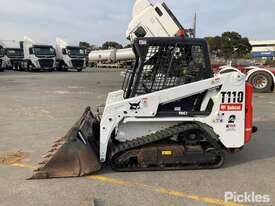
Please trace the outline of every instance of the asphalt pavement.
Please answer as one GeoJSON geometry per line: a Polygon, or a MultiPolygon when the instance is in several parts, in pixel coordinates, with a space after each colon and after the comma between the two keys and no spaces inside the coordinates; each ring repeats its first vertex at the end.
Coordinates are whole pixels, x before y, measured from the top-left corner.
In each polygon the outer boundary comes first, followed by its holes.
{"type": "MultiPolygon", "coordinates": [[[[92,68],[82,72],[75,72],[31,73],[7,71],[0,74],[0,129],[1,133],[0,142],[0,206],[35,206],[39,205],[52,206],[88,206],[92,205],[133,206],[191,206],[220,205],[234,206],[233,202],[228,204],[224,200],[225,192],[233,192],[237,194],[252,193],[270,196],[271,203],[249,204],[245,205],[275,205],[275,103],[275,94],[255,94],[254,100],[255,112],[255,124],[260,129],[253,137],[252,141],[240,153],[227,155],[225,167],[215,170],[179,171],[120,173],[107,169],[94,176],[79,178],[73,178],[32,181],[26,180],[32,173],[31,168],[36,165],[55,140],[64,135],[80,116],[88,105],[95,111],[97,106],[104,103],[108,92],[120,89],[123,79],[119,71],[105,69],[100,71],[92,68]],[[20,158],[23,160],[14,165],[12,159],[20,158]],[[6,157],[11,158],[10,162],[2,160],[6,157]]],[[[245,204],[234,204],[240,206],[245,204]]]]}

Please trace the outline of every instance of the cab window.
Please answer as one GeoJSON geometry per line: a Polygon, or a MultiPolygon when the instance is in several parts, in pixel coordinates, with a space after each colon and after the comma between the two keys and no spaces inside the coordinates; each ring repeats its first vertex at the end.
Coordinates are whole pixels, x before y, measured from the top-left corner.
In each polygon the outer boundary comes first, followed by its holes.
{"type": "Polygon", "coordinates": [[[160,17],[164,15],[163,14],[159,7],[156,7],[155,10],[158,14],[160,17]]]}
{"type": "Polygon", "coordinates": [[[141,25],[140,27],[138,27],[134,33],[135,33],[136,37],[141,38],[141,37],[145,37],[147,33],[145,30],[141,25]]]}

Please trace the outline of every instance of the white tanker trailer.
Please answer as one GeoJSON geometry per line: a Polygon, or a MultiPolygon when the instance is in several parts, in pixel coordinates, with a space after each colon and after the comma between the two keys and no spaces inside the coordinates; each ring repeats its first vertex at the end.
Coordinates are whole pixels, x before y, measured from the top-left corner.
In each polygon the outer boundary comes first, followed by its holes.
{"type": "Polygon", "coordinates": [[[135,54],[133,52],[132,48],[128,48],[124,49],[120,49],[116,50],[116,61],[123,61],[131,59],[130,60],[136,59],[135,58],[135,54]]]}
{"type": "Polygon", "coordinates": [[[102,62],[110,63],[114,61],[116,57],[115,56],[116,50],[114,49],[110,49],[112,50],[99,50],[91,51],[89,55],[89,62],[95,63],[96,62],[100,62],[104,63],[102,62]]]}
{"type": "Polygon", "coordinates": [[[91,51],[89,55],[89,63],[96,66],[97,67],[105,67],[124,68],[130,66],[131,66],[135,59],[135,56],[132,50],[132,48],[128,48],[126,49],[117,49],[105,50],[101,50],[91,51]]]}

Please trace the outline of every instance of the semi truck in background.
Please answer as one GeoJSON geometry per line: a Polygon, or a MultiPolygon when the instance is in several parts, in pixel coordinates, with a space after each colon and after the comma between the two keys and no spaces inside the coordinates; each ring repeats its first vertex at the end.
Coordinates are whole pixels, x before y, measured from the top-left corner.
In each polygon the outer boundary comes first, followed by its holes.
{"type": "Polygon", "coordinates": [[[86,68],[86,61],[85,50],[78,46],[74,46],[70,45],[64,40],[60,38],[56,38],[56,66],[57,70],[62,71],[66,71],[69,69],[74,69],[80,72],[84,69],[86,68]]]}
{"type": "Polygon", "coordinates": [[[4,50],[3,46],[0,45],[0,72],[3,72],[4,70],[3,66],[2,66],[4,55],[4,50]]]}
{"type": "Polygon", "coordinates": [[[55,69],[56,59],[56,53],[54,48],[52,45],[42,44],[37,44],[31,39],[27,37],[24,37],[23,47],[24,53],[24,61],[22,65],[26,72],[27,71],[47,71],[51,72],[55,69]]]}
{"type": "MultiPolygon", "coordinates": [[[[133,8],[133,14],[132,19],[130,23],[126,32],[126,36],[128,40],[132,41],[138,37],[167,37],[182,36],[186,34],[186,31],[177,19],[172,12],[164,2],[158,2],[153,5],[150,1],[146,0],[137,0],[133,8]]],[[[131,48],[126,49],[122,49],[102,50],[92,51],[89,55],[89,63],[90,63],[98,67],[126,67],[132,64],[135,60],[135,56],[131,48]]]]}
{"type": "Polygon", "coordinates": [[[20,71],[22,68],[22,64],[24,59],[24,55],[23,48],[21,48],[20,43],[21,42],[13,41],[6,41],[0,43],[4,49],[4,54],[2,66],[4,69],[15,70],[20,71]]]}

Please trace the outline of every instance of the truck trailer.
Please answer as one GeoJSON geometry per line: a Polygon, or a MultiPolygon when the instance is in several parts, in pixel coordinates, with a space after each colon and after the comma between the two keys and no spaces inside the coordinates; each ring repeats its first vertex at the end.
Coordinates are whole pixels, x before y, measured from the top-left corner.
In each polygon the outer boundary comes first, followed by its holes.
{"type": "Polygon", "coordinates": [[[56,61],[56,53],[54,48],[52,45],[42,44],[37,44],[31,39],[27,37],[24,37],[23,47],[24,51],[24,59],[23,68],[27,71],[47,71],[51,72],[55,69],[56,61]]]}
{"type": "Polygon", "coordinates": [[[77,70],[79,72],[86,68],[86,63],[85,50],[78,46],[69,45],[66,41],[60,38],[56,38],[56,66],[57,70],[62,71],[66,71],[69,69],[77,70]]]}
{"type": "Polygon", "coordinates": [[[229,71],[227,72],[234,71],[240,71],[246,75],[246,81],[252,85],[256,93],[270,93],[274,91],[275,81],[275,68],[271,68],[256,66],[248,66],[246,67],[237,65],[233,67],[230,65],[224,65],[226,66],[216,67],[211,68],[214,72],[218,72],[222,71],[224,72],[229,71]]]}
{"type": "Polygon", "coordinates": [[[2,47],[3,45],[4,50],[4,54],[3,61],[2,65],[4,69],[11,70],[16,70],[20,71],[22,68],[23,61],[24,59],[24,55],[23,48],[20,47],[20,43],[16,41],[9,41],[5,42],[1,42],[2,47]]]}

